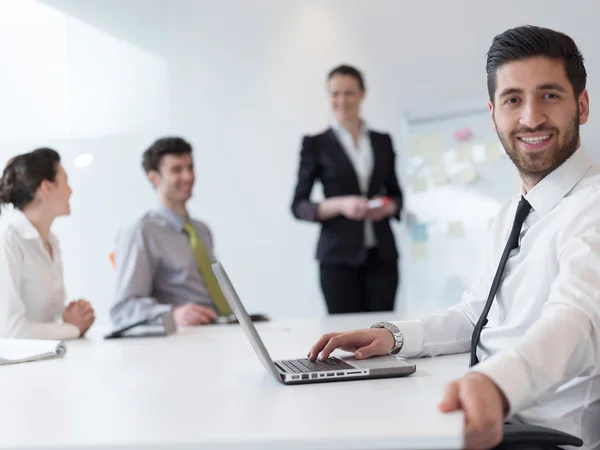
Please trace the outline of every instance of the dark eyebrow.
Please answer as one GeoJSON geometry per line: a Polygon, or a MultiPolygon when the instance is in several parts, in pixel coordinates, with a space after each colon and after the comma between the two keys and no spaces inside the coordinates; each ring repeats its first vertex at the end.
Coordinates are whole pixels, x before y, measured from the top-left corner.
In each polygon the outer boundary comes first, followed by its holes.
{"type": "Polygon", "coordinates": [[[508,96],[508,95],[521,94],[523,93],[523,90],[519,88],[506,88],[501,92],[499,96],[500,98],[508,96]]]}
{"type": "MultiPolygon", "coordinates": [[[[545,83],[540,85],[536,86],[536,90],[538,91],[551,90],[566,93],[566,90],[560,85],[556,83],[545,83]]],[[[499,97],[502,98],[510,95],[521,94],[523,93],[523,90],[519,88],[506,88],[500,93],[499,97]]]]}
{"type": "Polygon", "coordinates": [[[562,86],[556,83],[547,83],[539,85],[535,89],[539,91],[542,90],[552,90],[560,92],[565,93],[566,91],[562,86]]]}

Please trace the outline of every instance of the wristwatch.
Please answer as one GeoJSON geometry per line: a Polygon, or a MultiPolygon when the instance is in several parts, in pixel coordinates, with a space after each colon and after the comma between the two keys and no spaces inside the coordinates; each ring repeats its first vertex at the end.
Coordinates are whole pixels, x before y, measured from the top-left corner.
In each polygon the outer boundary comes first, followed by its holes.
{"type": "Polygon", "coordinates": [[[402,333],[398,327],[392,323],[388,322],[378,322],[369,328],[384,328],[388,330],[393,336],[395,341],[394,346],[388,354],[395,355],[402,349],[404,342],[404,337],[402,333]]]}

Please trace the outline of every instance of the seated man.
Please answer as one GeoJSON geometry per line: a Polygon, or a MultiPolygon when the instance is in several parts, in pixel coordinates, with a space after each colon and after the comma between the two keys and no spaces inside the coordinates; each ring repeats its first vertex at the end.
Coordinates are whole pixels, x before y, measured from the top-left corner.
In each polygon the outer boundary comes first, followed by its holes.
{"type": "Polygon", "coordinates": [[[190,326],[210,323],[219,315],[230,315],[231,310],[219,287],[210,265],[214,260],[212,235],[204,223],[190,218],[185,204],[191,197],[195,179],[191,145],[179,137],[166,137],[158,140],[144,152],[142,165],[156,191],[160,206],[145,214],[119,236],[115,252],[116,286],[116,300],[110,311],[111,320],[117,326],[153,317],[172,310],[176,325],[190,326]]]}
{"type": "Polygon", "coordinates": [[[492,122],[505,150],[519,171],[522,180],[521,193],[503,206],[491,226],[487,257],[472,285],[458,305],[419,320],[375,324],[371,329],[324,335],[309,352],[310,359],[327,358],[336,347],[352,351],[358,359],[394,352],[409,357],[431,356],[471,351],[471,369],[465,376],[449,385],[440,405],[442,411],[463,410],[466,418],[465,435],[466,448],[491,448],[501,442],[504,421],[550,427],[581,437],[587,450],[600,448],[600,232],[600,168],[593,165],[585,150],[580,146],[579,127],[588,120],[589,102],[583,58],[573,40],[564,34],[542,28],[526,26],[508,30],[495,37],[487,56],[487,81],[492,122]]]}

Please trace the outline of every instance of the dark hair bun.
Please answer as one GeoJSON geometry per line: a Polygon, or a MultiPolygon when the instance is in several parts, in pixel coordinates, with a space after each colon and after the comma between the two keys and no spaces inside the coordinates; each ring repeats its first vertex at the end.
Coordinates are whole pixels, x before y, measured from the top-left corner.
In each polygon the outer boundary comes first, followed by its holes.
{"type": "Polygon", "coordinates": [[[16,181],[15,171],[8,165],[0,179],[0,204],[7,204],[12,203],[13,193],[17,179],[16,181]]]}
{"type": "Polygon", "coordinates": [[[21,209],[28,204],[32,202],[40,185],[44,180],[55,181],[60,157],[56,151],[48,148],[41,148],[28,153],[17,156],[10,160],[7,165],[0,180],[0,204],[11,204],[16,208],[21,209]]]}

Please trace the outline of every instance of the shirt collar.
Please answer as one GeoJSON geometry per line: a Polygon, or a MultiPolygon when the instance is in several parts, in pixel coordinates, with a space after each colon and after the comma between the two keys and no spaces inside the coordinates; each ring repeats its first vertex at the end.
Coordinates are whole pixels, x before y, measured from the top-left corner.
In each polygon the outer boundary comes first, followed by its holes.
{"type": "MultiPolygon", "coordinates": [[[[330,126],[337,133],[342,133],[349,134],[349,131],[336,120],[333,120],[333,121],[330,126]]],[[[366,122],[362,119],[361,120],[361,135],[363,136],[367,136],[368,138],[368,127],[366,122]]]]}
{"type": "Polygon", "coordinates": [[[545,177],[525,195],[523,187],[521,183],[521,195],[524,195],[533,208],[541,217],[551,211],[577,184],[585,175],[588,170],[593,166],[592,161],[581,145],[570,158],[566,160],[563,164],[545,177]]]}
{"type": "Polygon", "coordinates": [[[8,221],[11,227],[24,239],[40,239],[40,235],[38,231],[29,219],[20,209],[15,208],[10,214],[8,221]]]}
{"type": "Polygon", "coordinates": [[[185,218],[181,216],[171,209],[163,205],[160,205],[155,212],[166,220],[170,224],[179,231],[183,230],[184,226],[189,220],[189,218],[185,218]]]}

